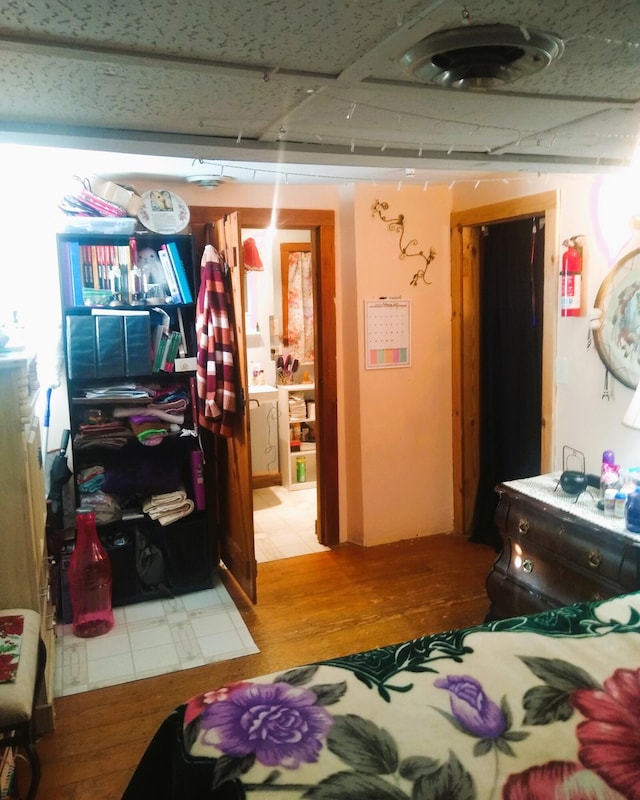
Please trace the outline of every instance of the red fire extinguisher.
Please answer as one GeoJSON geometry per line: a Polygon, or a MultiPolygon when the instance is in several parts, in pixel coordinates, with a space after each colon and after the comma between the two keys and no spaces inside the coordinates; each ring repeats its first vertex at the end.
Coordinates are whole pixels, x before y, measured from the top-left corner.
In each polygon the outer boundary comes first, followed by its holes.
{"type": "Polygon", "coordinates": [[[563,246],[567,248],[562,257],[562,269],[560,275],[561,316],[580,316],[581,312],[582,278],[582,252],[581,235],[577,235],[563,241],[563,246]]]}

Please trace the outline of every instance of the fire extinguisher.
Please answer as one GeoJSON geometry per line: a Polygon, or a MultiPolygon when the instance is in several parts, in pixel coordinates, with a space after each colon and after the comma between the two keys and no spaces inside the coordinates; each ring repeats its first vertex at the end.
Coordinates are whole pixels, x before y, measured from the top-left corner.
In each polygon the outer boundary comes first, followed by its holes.
{"type": "Polygon", "coordinates": [[[580,240],[583,235],[577,235],[563,241],[563,246],[567,248],[562,257],[562,269],[560,275],[561,316],[580,316],[581,312],[582,278],[582,244],[580,240]]]}

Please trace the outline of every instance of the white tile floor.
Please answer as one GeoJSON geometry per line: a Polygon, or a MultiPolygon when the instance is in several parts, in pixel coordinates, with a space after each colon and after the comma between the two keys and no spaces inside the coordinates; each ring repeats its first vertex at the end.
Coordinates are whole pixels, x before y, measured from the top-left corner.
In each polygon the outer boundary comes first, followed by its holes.
{"type": "MultiPolygon", "coordinates": [[[[73,635],[71,625],[57,625],[56,659],[54,695],[60,697],[256,653],[258,649],[226,589],[219,580],[214,588],[169,599],[151,601],[114,609],[115,625],[110,633],[91,639],[81,639],[73,635]]],[[[254,491],[254,518],[256,558],[259,563],[328,550],[318,542],[315,532],[316,508],[316,489],[304,489],[291,492],[279,485],[254,491]]]]}
{"type": "Polygon", "coordinates": [[[280,485],[254,490],[254,525],[256,561],[260,563],[323,551],[329,549],[319,543],[315,531],[315,524],[317,513],[316,489],[312,488],[290,491],[280,485]]]}
{"type": "Polygon", "coordinates": [[[241,616],[223,585],[220,581],[214,588],[173,598],[141,603],[114,609],[115,626],[108,634],[84,640],[73,635],[71,625],[57,625],[56,660],[54,694],[59,697],[189,668],[259,652],[241,616]]]}

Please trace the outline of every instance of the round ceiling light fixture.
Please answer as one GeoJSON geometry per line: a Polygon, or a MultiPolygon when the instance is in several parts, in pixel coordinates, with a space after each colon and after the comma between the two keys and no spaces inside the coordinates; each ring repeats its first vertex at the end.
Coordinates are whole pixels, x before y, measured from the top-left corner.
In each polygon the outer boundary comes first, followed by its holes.
{"type": "Polygon", "coordinates": [[[514,26],[503,24],[472,25],[435,32],[411,47],[401,58],[401,62],[419,80],[436,86],[467,89],[482,89],[498,87],[543,70],[564,53],[564,41],[556,35],[524,26],[514,26]]]}
{"type": "Polygon", "coordinates": [[[225,176],[221,174],[199,174],[186,177],[186,181],[201,187],[201,188],[212,189],[218,186],[222,183],[226,183],[235,180],[229,176],[225,176]]]}

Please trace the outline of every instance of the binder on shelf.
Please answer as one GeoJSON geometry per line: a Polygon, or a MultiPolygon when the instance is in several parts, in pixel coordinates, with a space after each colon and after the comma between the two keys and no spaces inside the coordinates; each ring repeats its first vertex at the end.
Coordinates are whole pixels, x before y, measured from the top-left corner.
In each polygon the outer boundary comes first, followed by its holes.
{"type": "Polygon", "coordinates": [[[125,346],[123,317],[118,315],[100,314],[95,317],[95,326],[97,373],[98,377],[104,378],[121,376],[125,374],[125,346]]]}
{"type": "Polygon", "coordinates": [[[69,380],[84,379],[97,377],[97,359],[94,316],[86,315],[67,315],[66,322],[67,368],[69,380]]]}
{"type": "Polygon", "coordinates": [[[189,284],[186,271],[177,246],[176,242],[167,242],[164,246],[168,252],[171,264],[177,283],[182,303],[189,304],[193,302],[193,298],[189,284]]]}
{"type": "Polygon", "coordinates": [[[145,375],[149,373],[151,368],[151,344],[150,319],[148,311],[124,312],[125,368],[125,376],[145,375]]]}
{"type": "Polygon", "coordinates": [[[158,252],[158,253],[165,277],[172,303],[181,303],[181,296],[173,269],[170,260],[168,252],[163,244],[158,252]]]}
{"type": "Polygon", "coordinates": [[[105,309],[93,309],[89,318],[93,322],[95,343],[97,356],[97,378],[144,375],[150,373],[151,363],[151,340],[149,311],[105,309]],[[119,357],[121,347],[122,358],[119,357]]]}

